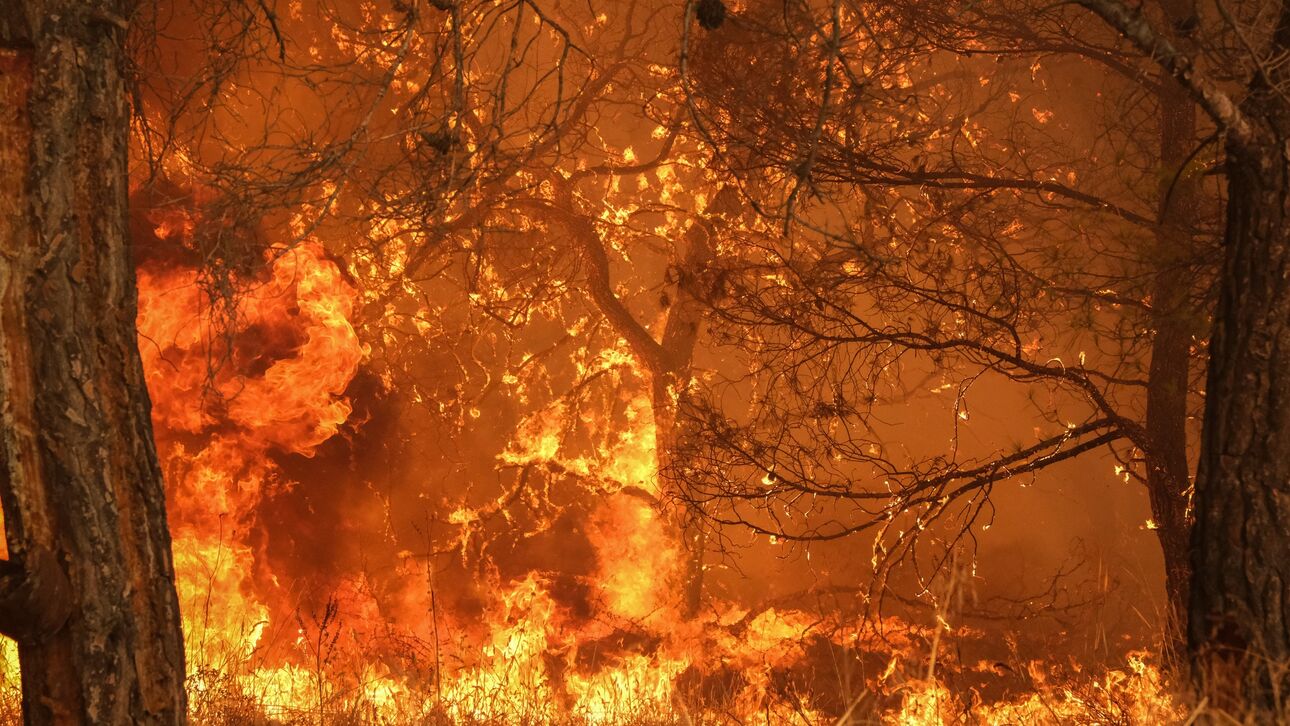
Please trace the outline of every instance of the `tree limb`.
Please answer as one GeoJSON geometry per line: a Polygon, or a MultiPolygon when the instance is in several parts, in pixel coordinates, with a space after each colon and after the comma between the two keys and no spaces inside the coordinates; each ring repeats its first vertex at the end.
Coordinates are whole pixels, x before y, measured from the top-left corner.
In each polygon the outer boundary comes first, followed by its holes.
{"type": "Polygon", "coordinates": [[[1180,83],[1215,122],[1227,132],[1229,142],[1240,148],[1250,148],[1256,145],[1258,134],[1235,102],[1210,79],[1196,68],[1193,59],[1179,50],[1153,27],[1140,11],[1132,10],[1118,0],[1076,0],[1079,4],[1092,12],[1149,56],[1180,83]]]}

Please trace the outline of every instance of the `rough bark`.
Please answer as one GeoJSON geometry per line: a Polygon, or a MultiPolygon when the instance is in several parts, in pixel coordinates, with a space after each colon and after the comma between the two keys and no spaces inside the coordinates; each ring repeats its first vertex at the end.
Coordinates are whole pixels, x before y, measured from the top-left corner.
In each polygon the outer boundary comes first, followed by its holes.
{"type": "Polygon", "coordinates": [[[1274,684],[1271,669],[1290,661],[1290,302],[1290,238],[1286,229],[1287,169],[1282,149],[1234,149],[1229,159],[1229,192],[1226,253],[1219,304],[1210,345],[1211,356],[1200,462],[1194,499],[1193,569],[1189,641],[1201,687],[1223,708],[1273,708],[1273,685],[1286,694],[1290,683],[1283,673],[1274,684]]]}
{"type": "Polygon", "coordinates": [[[35,623],[31,608],[12,609],[3,629],[18,633],[25,723],[177,724],[185,721],[182,642],[161,476],[152,439],[149,405],[135,339],[136,293],[126,222],[128,121],[123,49],[129,8],[123,0],[21,0],[6,5],[0,24],[0,332],[0,395],[3,401],[0,486],[9,548],[15,559],[8,572],[11,592],[66,605],[66,622],[35,623]]]}
{"type": "MultiPolygon", "coordinates": [[[[1284,71],[1257,72],[1241,109],[1253,133],[1229,137],[1227,176],[1229,181],[1224,265],[1211,343],[1204,425],[1194,500],[1193,573],[1190,608],[1189,646],[1200,687],[1218,708],[1269,715],[1283,708],[1290,684],[1286,668],[1290,663],[1290,284],[1290,230],[1287,217],[1290,187],[1290,105],[1284,93],[1290,79],[1284,71]]],[[[1278,55],[1290,51],[1290,6],[1285,4],[1271,43],[1278,55]]]]}

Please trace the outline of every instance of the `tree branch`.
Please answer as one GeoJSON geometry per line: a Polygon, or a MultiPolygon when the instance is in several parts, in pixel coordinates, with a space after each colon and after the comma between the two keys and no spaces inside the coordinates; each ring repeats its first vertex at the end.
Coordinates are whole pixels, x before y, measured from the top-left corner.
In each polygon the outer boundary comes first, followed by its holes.
{"type": "Polygon", "coordinates": [[[1241,148],[1249,148],[1256,145],[1258,134],[1234,101],[1211,80],[1196,68],[1193,59],[1180,51],[1153,27],[1140,11],[1132,10],[1118,0],[1076,0],[1079,4],[1092,12],[1149,56],[1184,87],[1213,120],[1227,132],[1229,142],[1241,148]]]}
{"type": "Polygon", "coordinates": [[[609,260],[602,241],[594,223],[573,211],[572,192],[566,183],[559,186],[557,203],[541,200],[516,200],[516,206],[527,206],[552,215],[568,231],[573,241],[582,252],[586,267],[586,279],[589,297],[652,375],[663,375],[667,373],[667,356],[661,345],[643,326],[614,292],[610,272],[609,260]]]}

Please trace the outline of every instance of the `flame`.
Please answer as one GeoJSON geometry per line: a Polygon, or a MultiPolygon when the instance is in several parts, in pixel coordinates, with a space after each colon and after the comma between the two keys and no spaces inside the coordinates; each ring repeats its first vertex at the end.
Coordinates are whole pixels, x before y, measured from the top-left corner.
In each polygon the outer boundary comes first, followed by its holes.
{"type": "MultiPolygon", "coordinates": [[[[614,430],[608,422],[583,421],[593,428],[592,435],[601,441],[601,445],[586,453],[573,452],[565,443],[571,433],[565,429],[569,411],[564,401],[557,401],[527,417],[518,428],[507,449],[498,456],[500,462],[511,465],[550,464],[585,478],[597,480],[604,491],[614,492],[630,486],[656,498],[660,492],[658,478],[657,433],[652,404],[647,394],[637,394],[627,398],[623,418],[624,427],[614,430]]],[[[621,359],[614,365],[623,365],[631,359],[621,359]]]]}
{"type": "Polygon", "coordinates": [[[224,424],[237,437],[238,445],[262,452],[270,448],[307,455],[336,433],[351,413],[350,403],[341,396],[356,373],[364,351],[351,324],[354,291],[345,283],[336,264],[324,258],[320,245],[307,243],[272,260],[269,280],[247,285],[239,301],[210,300],[195,271],[139,272],[140,301],[138,323],[142,356],[154,405],[154,423],[160,439],[171,433],[198,433],[224,424]],[[213,316],[221,306],[238,305],[235,333],[253,330],[262,336],[296,334],[304,342],[257,374],[237,369],[237,365],[219,365],[219,357],[238,353],[216,337],[231,332],[216,330],[213,316]],[[192,405],[216,396],[222,407],[192,405]]]}
{"type": "MultiPolygon", "coordinates": [[[[403,383],[371,361],[366,339],[397,349],[401,330],[361,318],[411,316],[407,334],[439,343],[457,311],[434,301],[416,261],[434,225],[491,227],[497,219],[467,217],[468,202],[436,205],[437,220],[382,217],[382,194],[407,191],[374,185],[368,202],[343,197],[345,167],[322,164],[334,150],[363,174],[388,164],[380,139],[406,136],[402,124],[437,82],[418,59],[447,70],[450,54],[431,40],[434,22],[449,26],[473,67],[455,69],[466,87],[492,72],[519,85],[534,68],[516,64],[499,48],[469,45],[500,17],[489,11],[438,14],[422,3],[394,2],[390,14],[369,3],[354,4],[364,23],[333,23],[307,48],[316,71],[335,53],[368,72],[393,72],[349,144],[317,145],[309,128],[309,166],[339,171],[281,225],[295,240],[323,234],[319,220],[347,205],[361,207],[371,245],[336,262],[320,240],[270,248],[225,277],[172,261],[148,261],[138,270],[139,342],[167,493],[194,723],[806,723],[845,722],[850,711],[812,677],[863,657],[879,663],[858,685],[874,718],[895,724],[1026,723],[1051,721],[1160,723],[1182,716],[1166,678],[1141,654],[1130,655],[1125,668],[1055,677],[1032,663],[1029,692],[985,703],[944,674],[966,670],[947,656],[926,666],[937,638],[982,638],[937,616],[929,627],[889,618],[857,625],[852,612],[868,604],[843,600],[834,612],[814,612],[797,602],[753,609],[733,593],[709,593],[703,613],[687,618],[681,604],[687,554],[659,477],[660,443],[674,435],[655,410],[650,377],[628,345],[585,309],[572,313],[549,299],[530,307],[479,237],[455,240],[477,264],[462,307],[514,306],[505,323],[544,325],[583,345],[548,371],[533,351],[495,377],[520,405],[490,425],[490,405],[450,382],[450,395],[413,382],[407,399],[442,411],[460,403],[464,428],[494,436],[496,469],[551,472],[543,487],[476,496],[487,484],[471,481],[435,502],[436,458],[408,467],[425,480],[417,493],[442,529],[418,551],[393,531],[406,501],[380,491],[379,473],[363,472],[365,492],[381,504],[383,519],[323,491],[365,537],[328,531],[346,554],[368,555],[386,571],[331,578],[324,599],[284,568],[266,543],[272,534],[334,526],[311,509],[294,522],[276,520],[273,505],[292,489],[323,486],[289,473],[301,459],[326,460],[328,447],[364,432],[360,373],[369,372],[390,390],[403,383]],[[567,573],[503,562],[488,548],[508,535],[578,540],[567,573]],[[396,28],[417,18],[406,64],[393,35],[359,28],[396,28]],[[435,572],[446,542],[457,570],[435,572]],[[583,400],[593,381],[610,382],[592,405],[583,400]],[[487,69],[491,55],[505,60],[501,69],[487,69]],[[416,303],[388,301],[391,289],[416,303]]],[[[594,133],[608,160],[657,167],[645,175],[610,174],[602,192],[581,181],[591,161],[561,142],[554,171],[540,169],[548,157],[534,156],[507,171],[506,189],[528,189],[546,207],[560,176],[617,258],[643,268],[659,263],[629,247],[626,229],[649,226],[660,241],[685,239],[699,212],[723,216],[703,142],[679,140],[668,158],[651,163],[657,145],[640,138],[614,152],[614,133],[594,133]]],[[[454,114],[464,158],[537,139],[508,125],[536,117],[512,107],[507,118],[489,118],[484,99],[469,91],[454,114]]],[[[178,206],[147,212],[151,235],[180,249],[210,220],[178,206]]],[[[0,641],[0,723],[10,723],[17,695],[18,652],[11,641],[0,641]]],[[[178,141],[161,170],[173,178],[197,179],[209,160],[178,141]]],[[[497,341],[471,324],[464,345],[433,350],[461,367],[484,364],[474,349],[497,341]]],[[[660,111],[679,87],[675,68],[655,62],[645,67],[663,85],[643,95],[660,111]]],[[[567,84],[563,68],[532,89],[502,84],[499,99],[545,99],[542,83],[567,84]]],[[[508,233],[531,234],[548,228],[512,207],[502,208],[508,233]]],[[[310,74],[282,80],[270,95],[304,103],[293,83],[335,89],[310,74]]],[[[768,285],[789,291],[795,284],[781,265],[760,273],[768,285]]],[[[294,0],[271,24],[303,21],[311,10],[294,0]]],[[[556,297],[579,283],[560,270],[542,295],[556,297]]],[[[557,27],[542,9],[519,4],[541,33],[557,27]]],[[[668,302],[645,327],[649,335],[665,329],[674,309],[668,302]]],[[[673,146],[674,126],[649,122],[648,136],[673,146]]],[[[323,569],[324,553],[294,553],[302,570],[323,569]]],[[[740,235],[713,235],[721,255],[738,253],[740,235]]],[[[236,130],[213,123],[237,152],[249,152],[236,130]]],[[[488,192],[472,166],[463,199],[488,192]]],[[[452,140],[418,127],[422,141],[452,149],[452,140]]],[[[544,50],[540,36],[521,36],[507,42],[544,50]]],[[[248,80],[233,72],[223,90],[233,96],[248,80]]],[[[615,271],[615,295],[640,285],[615,271]]],[[[562,101],[548,126],[583,128],[564,121],[562,101]]],[[[599,34],[615,25],[602,13],[591,23],[599,34]]],[[[667,392],[674,409],[686,384],[677,381],[667,392]]],[[[304,105],[287,115],[306,122],[316,110],[304,105]]],[[[847,260],[841,271],[860,277],[867,267],[847,260]]],[[[974,147],[986,137],[975,127],[962,130],[974,147]]],[[[1056,112],[1034,107],[1031,115],[1045,125],[1056,112]]],[[[1048,344],[1036,336],[1023,349],[1035,355],[1048,344]]],[[[918,80],[902,71],[893,81],[907,89],[918,80]]],[[[410,453],[457,444],[436,440],[410,453]]],[[[461,466],[445,476],[477,477],[461,466]]],[[[260,130],[247,111],[248,138],[260,130]]],[[[847,146],[847,130],[827,131],[847,146]]],[[[344,127],[344,109],[328,117],[344,127]]],[[[603,88],[625,85],[610,74],[603,88]]]]}
{"type": "Polygon", "coordinates": [[[685,658],[651,658],[641,654],[631,654],[616,665],[588,676],[576,674],[570,677],[567,687],[576,699],[571,715],[576,719],[591,724],[609,724],[630,723],[647,714],[667,713],[672,709],[676,690],[676,679],[690,665],[685,658]]]}
{"type": "MultiPolygon", "coordinates": [[[[1034,691],[1009,700],[988,704],[966,704],[944,684],[938,681],[916,680],[909,683],[903,695],[899,710],[887,714],[887,721],[894,724],[921,726],[959,723],[968,711],[980,723],[1000,726],[1022,723],[1098,722],[1143,724],[1152,723],[1177,723],[1185,720],[1189,712],[1172,694],[1158,667],[1149,662],[1144,652],[1129,653],[1125,668],[1108,670],[1102,677],[1091,681],[1050,684],[1040,675],[1034,691]]],[[[1042,667],[1031,667],[1033,674],[1042,674],[1042,667]]]]}
{"type": "Polygon", "coordinates": [[[598,571],[595,583],[605,602],[606,611],[615,616],[661,629],[680,619],[675,598],[681,553],[672,533],[654,506],[638,497],[620,493],[607,498],[594,514],[588,532],[590,540],[597,553],[598,571]]]}
{"type": "Polygon", "coordinates": [[[153,419],[159,454],[166,474],[179,597],[184,618],[188,661],[197,670],[213,665],[237,667],[251,657],[269,624],[270,608],[257,598],[249,581],[257,560],[249,536],[259,505],[268,491],[281,483],[270,453],[283,451],[310,457],[318,446],[337,433],[353,410],[343,394],[365,353],[351,324],[354,292],[318,244],[312,242],[267,260],[267,279],[242,281],[235,299],[212,298],[196,271],[188,269],[139,270],[140,299],[138,324],[143,362],[153,402],[153,419]],[[280,349],[253,350],[254,357],[238,347],[237,336],[255,332],[257,347],[265,340],[284,340],[280,349]],[[232,330],[219,326],[233,319],[232,330]]]}
{"type": "Polygon", "coordinates": [[[460,672],[445,686],[442,696],[449,716],[456,722],[488,721],[551,722],[557,715],[554,693],[545,658],[553,643],[552,625],[556,607],[537,576],[531,575],[502,594],[492,621],[495,625],[479,649],[477,664],[460,672]]]}
{"type": "MultiPolygon", "coordinates": [[[[789,677],[812,663],[813,648],[860,649],[881,655],[882,666],[864,686],[886,703],[882,722],[926,726],[960,722],[969,710],[981,723],[998,724],[1113,718],[1137,723],[1166,722],[1183,716],[1162,673],[1141,654],[1131,654],[1126,667],[1091,678],[1047,679],[1043,667],[1031,668],[1034,691],[989,703],[970,700],[921,670],[919,649],[934,629],[953,637],[971,637],[967,629],[917,628],[892,618],[879,623],[881,636],[805,610],[773,607],[755,611],[716,599],[712,611],[687,621],[678,611],[683,549],[659,499],[656,420],[645,392],[621,393],[618,418],[582,418],[580,435],[570,435],[567,404],[559,400],[521,420],[498,462],[505,465],[547,465],[583,478],[597,497],[584,525],[595,563],[585,580],[593,610],[590,617],[561,601],[546,575],[534,571],[507,581],[493,567],[482,570],[483,611],[473,617],[435,610],[432,599],[406,585],[382,604],[363,583],[345,582],[317,614],[292,605],[290,585],[269,571],[255,536],[264,503],[290,485],[276,461],[283,456],[310,457],[351,423],[354,408],[347,392],[367,354],[354,328],[356,292],[319,244],[311,243],[265,260],[265,275],[241,281],[232,301],[213,296],[195,270],[141,268],[139,330],[160,455],[166,472],[194,722],[227,718],[232,704],[243,704],[245,717],[322,720],[347,712],[376,723],[451,722],[628,724],[664,720],[790,724],[832,721],[837,716],[789,677]],[[377,638],[394,617],[417,640],[422,669],[398,666],[377,638]],[[694,683],[725,679],[720,697],[695,697],[694,683]]],[[[446,518],[459,532],[462,557],[500,501],[479,507],[460,503],[446,518]]],[[[0,644],[0,708],[17,703],[15,647],[0,644]]],[[[633,363],[611,349],[587,369],[616,370],[633,363]]],[[[396,576],[410,581],[421,574],[409,552],[396,576]]]]}

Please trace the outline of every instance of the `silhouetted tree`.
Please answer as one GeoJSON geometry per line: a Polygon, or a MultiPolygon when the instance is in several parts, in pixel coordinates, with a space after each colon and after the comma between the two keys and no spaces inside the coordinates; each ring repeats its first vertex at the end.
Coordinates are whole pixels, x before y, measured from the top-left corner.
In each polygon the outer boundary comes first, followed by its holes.
{"type": "MultiPolygon", "coordinates": [[[[1191,96],[1167,75],[1120,51],[1098,25],[1071,8],[1010,3],[944,4],[912,1],[879,5],[836,2],[754,4],[718,34],[694,39],[684,59],[694,124],[754,206],[781,226],[781,238],[760,237],[765,262],[740,268],[719,311],[729,340],[745,348],[761,372],[759,415],[731,416],[715,404],[695,410],[709,436],[687,476],[703,481],[701,499],[736,504],[726,518],[787,539],[832,539],[867,530],[878,533],[877,563],[906,562],[921,532],[938,519],[960,533],[943,535],[954,544],[988,508],[991,487],[1109,447],[1128,474],[1144,482],[1165,562],[1168,632],[1179,638],[1188,587],[1188,419],[1198,401],[1194,344],[1207,314],[1214,242],[1215,185],[1204,183],[1206,145],[1191,96]],[[924,378],[954,392],[948,413],[967,419],[968,390],[1008,381],[1049,427],[1033,441],[970,454],[954,431],[950,451],[910,452],[883,440],[883,412],[917,403],[908,390],[924,378]],[[782,506],[798,516],[773,522],[761,515],[782,506]]],[[[1153,5],[1183,43],[1199,22],[1186,2],[1153,5]]]]}

